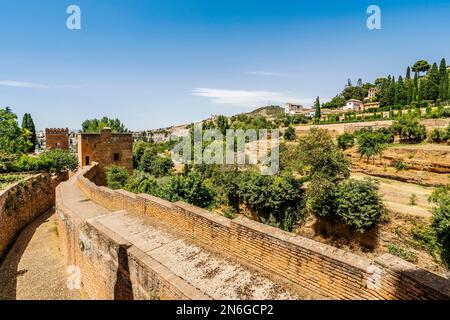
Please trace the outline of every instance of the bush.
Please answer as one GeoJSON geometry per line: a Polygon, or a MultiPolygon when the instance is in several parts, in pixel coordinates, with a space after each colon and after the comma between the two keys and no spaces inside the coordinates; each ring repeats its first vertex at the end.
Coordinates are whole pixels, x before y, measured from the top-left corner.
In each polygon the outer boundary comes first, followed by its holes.
{"type": "Polygon", "coordinates": [[[450,267],[450,188],[447,186],[439,188],[434,192],[430,198],[437,206],[433,211],[433,216],[432,227],[435,232],[437,241],[441,248],[441,254],[444,261],[450,267]]]}
{"type": "Polygon", "coordinates": [[[110,188],[115,190],[124,188],[129,178],[129,174],[127,170],[125,168],[117,166],[113,166],[106,168],[106,174],[107,186],[110,188]]]}
{"type": "Polygon", "coordinates": [[[447,131],[438,129],[439,128],[434,128],[429,137],[430,142],[437,143],[441,143],[446,142],[449,138],[447,131]]]}
{"type": "Polygon", "coordinates": [[[407,170],[408,168],[408,167],[404,162],[400,160],[396,160],[394,164],[394,168],[396,169],[396,172],[401,172],[399,171],[407,170]]]}
{"type": "Polygon", "coordinates": [[[411,233],[416,245],[426,250],[432,257],[436,259],[440,253],[440,249],[437,241],[436,234],[432,227],[430,226],[417,225],[412,228],[411,233]]]}
{"type": "Polygon", "coordinates": [[[399,135],[402,141],[411,143],[413,142],[417,143],[423,141],[426,137],[426,130],[425,126],[420,124],[418,119],[411,116],[403,116],[392,125],[392,130],[398,135],[399,135]]]}
{"type": "Polygon", "coordinates": [[[302,191],[300,187],[300,183],[289,175],[281,176],[266,176],[254,171],[246,171],[238,175],[237,182],[237,195],[240,203],[244,205],[259,216],[262,222],[273,221],[281,228],[285,230],[291,231],[300,218],[300,209],[302,197],[302,191]]]}
{"type": "Polygon", "coordinates": [[[344,133],[344,134],[339,136],[338,139],[338,145],[341,149],[345,150],[354,146],[354,142],[355,138],[353,134],[348,133],[344,133]]]}
{"type": "Polygon", "coordinates": [[[418,259],[417,255],[413,252],[405,248],[394,245],[390,245],[388,248],[389,253],[407,261],[412,262],[414,263],[418,261],[418,259]]]}
{"type": "Polygon", "coordinates": [[[340,179],[349,177],[350,173],[349,168],[349,161],[342,151],[334,143],[328,131],[315,128],[310,130],[308,134],[300,139],[297,154],[298,161],[297,168],[299,172],[307,174],[309,178],[313,178],[315,176],[322,176],[331,179],[340,179]]]}
{"type": "Polygon", "coordinates": [[[380,223],[386,211],[378,192],[378,186],[370,180],[357,181],[351,179],[335,184],[328,180],[324,179],[314,179],[308,188],[307,208],[313,213],[319,216],[340,222],[361,233],[363,233],[374,227],[380,223]]]}
{"type": "Polygon", "coordinates": [[[174,168],[174,162],[169,158],[157,156],[156,151],[152,148],[147,148],[144,152],[141,158],[139,168],[143,171],[151,174],[157,177],[161,177],[167,175],[170,171],[170,170],[174,168]]]}
{"type": "Polygon", "coordinates": [[[135,171],[133,175],[129,177],[125,186],[124,187],[125,190],[135,193],[144,193],[156,196],[158,196],[159,189],[158,188],[158,183],[154,177],[141,171],[135,171]]]}
{"type": "Polygon", "coordinates": [[[75,171],[78,167],[78,161],[76,156],[69,151],[56,149],[51,151],[47,151],[41,154],[39,158],[39,165],[41,170],[45,170],[54,173],[60,173],[68,171],[75,171]]]}
{"type": "Polygon", "coordinates": [[[365,157],[368,161],[376,156],[381,156],[386,146],[384,145],[388,139],[382,132],[375,132],[371,130],[365,130],[358,133],[357,140],[358,148],[358,152],[361,156],[361,158],[365,157]]]}
{"type": "Polygon", "coordinates": [[[295,130],[292,126],[288,126],[290,127],[287,127],[284,133],[284,136],[285,140],[290,141],[294,141],[296,139],[296,135],[295,130]]]}
{"type": "Polygon", "coordinates": [[[197,171],[193,171],[184,176],[173,176],[166,184],[162,186],[160,191],[162,197],[172,202],[180,201],[184,201],[193,205],[205,208],[211,207],[214,203],[216,194],[215,189],[210,183],[210,180],[205,180],[201,174],[197,171]]]}

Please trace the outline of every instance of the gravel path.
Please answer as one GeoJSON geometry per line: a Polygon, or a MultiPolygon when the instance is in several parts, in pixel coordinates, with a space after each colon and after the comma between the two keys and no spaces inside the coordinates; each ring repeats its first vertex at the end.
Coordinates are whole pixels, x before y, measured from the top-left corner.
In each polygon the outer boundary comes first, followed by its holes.
{"type": "Polygon", "coordinates": [[[0,300],[78,300],[89,298],[81,291],[70,291],[66,284],[67,278],[65,261],[59,250],[56,220],[53,210],[43,215],[25,229],[20,235],[0,267],[0,300]]]}

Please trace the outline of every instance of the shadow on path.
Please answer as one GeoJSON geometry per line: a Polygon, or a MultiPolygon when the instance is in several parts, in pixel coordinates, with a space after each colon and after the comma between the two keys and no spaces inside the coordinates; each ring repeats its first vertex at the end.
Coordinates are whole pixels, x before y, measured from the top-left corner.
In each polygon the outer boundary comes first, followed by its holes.
{"type": "Polygon", "coordinates": [[[19,270],[19,264],[24,253],[27,247],[34,235],[37,228],[48,220],[54,213],[54,209],[52,208],[38,218],[24,229],[17,238],[4,259],[1,263],[0,268],[0,300],[17,300],[17,281],[18,277],[22,276],[28,272],[28,270],[19,270]]]}

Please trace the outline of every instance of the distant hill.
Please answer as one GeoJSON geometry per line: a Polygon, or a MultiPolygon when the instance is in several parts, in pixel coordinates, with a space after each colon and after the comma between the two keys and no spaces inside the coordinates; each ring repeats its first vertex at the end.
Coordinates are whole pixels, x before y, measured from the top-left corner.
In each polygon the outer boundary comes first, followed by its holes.
{"type": "Polygon", "coordinates": [[[271,118],[276,118],[284,115],[284,110],[282,107],[278,106],[265,106],[267,107],[262,107],[255,110],[251,112],[247,113],[247,115],[252,116],[261,116],[271,118]]]}

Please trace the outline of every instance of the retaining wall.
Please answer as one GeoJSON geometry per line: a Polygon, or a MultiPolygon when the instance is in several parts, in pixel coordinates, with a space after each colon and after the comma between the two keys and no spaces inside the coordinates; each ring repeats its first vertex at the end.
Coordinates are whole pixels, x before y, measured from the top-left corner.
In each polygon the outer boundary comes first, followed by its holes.
{"type": "Polygon", "coordinates": [[[90,199],[113,211],[126,210],[142,215],[154,217],[167,224],[175,231],[207,248],[240,260],[251,266],[273,273],[315,292],[338,299],[450,299],[450,281],[437,275],[421,269],[399,258],[386,254],[372,260],[302,237],[241,217],[231,220],[182,202],[173,203],[145,194],[136,195],[122,190],[115,191],[95,185],[91,180],[95,178],[99,168],[95,165],[78,176],[77,183],[90,199]]]}

